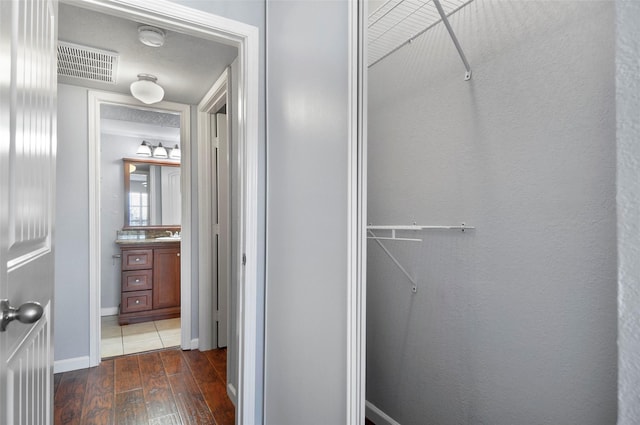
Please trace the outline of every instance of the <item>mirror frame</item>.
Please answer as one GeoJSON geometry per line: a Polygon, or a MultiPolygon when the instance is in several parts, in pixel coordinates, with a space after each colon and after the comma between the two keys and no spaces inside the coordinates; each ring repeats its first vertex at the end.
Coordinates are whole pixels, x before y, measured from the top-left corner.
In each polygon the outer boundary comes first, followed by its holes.
{"type": "Polygon", "coordinates": [[[128,194],[130,190],[130,169],[129,165],[137,163],[142,163],[167,166],[179,167],[181,166],[180,162],[174,161],[153,159],[151,158],[123,158],[124,180],[124,221],[123,230],[172,230],[174,229],[181,230],[181,224],[171,225],[160,225],[138,226],[130,226],[129,207],[129,203],[130,203],[128,194]]]}

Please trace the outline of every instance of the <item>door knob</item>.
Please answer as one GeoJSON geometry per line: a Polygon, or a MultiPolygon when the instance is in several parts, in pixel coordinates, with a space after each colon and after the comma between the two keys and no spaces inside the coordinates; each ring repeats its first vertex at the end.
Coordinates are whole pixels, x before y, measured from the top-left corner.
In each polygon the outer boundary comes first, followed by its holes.
{"type": "Polygon", "coordinates": [[[16,319],[22,323],[28,324],[33,323],[39,320],[43,313],[43,308],[38,302],[26,302],[16,309],[11,306],[8,300],[4,300],[0,300],[0,332],[5,331],[8,323],[16,319]]]}

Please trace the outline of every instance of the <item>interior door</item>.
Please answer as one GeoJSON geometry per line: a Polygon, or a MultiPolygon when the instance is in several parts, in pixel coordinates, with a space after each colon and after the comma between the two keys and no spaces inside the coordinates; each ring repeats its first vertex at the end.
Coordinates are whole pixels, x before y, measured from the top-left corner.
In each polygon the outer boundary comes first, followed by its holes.
{"type": "Polygon", "coordinates": [[[0,0],[0,293],[0,305],[18,307],[33,300],[43,306],[42,317],[35,323],[19,323],[36,320],[37,316],[24,316],[24,307],[20,310],[19,319],[8,323],[5,331],[0,331],[0,423],[8,425],[37,424],[52,424],[52,375],[53,371],[51,309],[54,282],[53,263],[53,207],[55,180],[56,89],[57,77],[56,72],[57,0],[0,0]]]}
{"type": "Polygon", "coordinates": [[[229,148],[227,115],[220,113],[215,114],[216,126],[217,152],[217,199],[218,241],[218,250],[217,307],[217,348],[227,347],[228,341],[228,295],[230,275],[230,201],[229,192],[230,188],[229,179],[229,148]]]}

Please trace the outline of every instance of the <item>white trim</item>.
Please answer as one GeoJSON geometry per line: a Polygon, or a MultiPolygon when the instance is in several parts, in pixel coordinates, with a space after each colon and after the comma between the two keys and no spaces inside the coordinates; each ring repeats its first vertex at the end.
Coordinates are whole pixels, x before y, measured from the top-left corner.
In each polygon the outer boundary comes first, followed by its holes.
{"type": "Polygon", "coordinates": [[[79,357],[54,361],[54,373],[59,373],[77,370],[84,369],[91,367],[90,362],[90,356],[83,356],[79,357]]]}
{"type": "Polygon", "coordinates": [[[388,415],[374,405],[368,401],[366,401],[366,417],[377,425],[400,425],[400,423],[396,421],[388,415]]]}
{"type": "Polygon", "coordinates": [[[259,85],[259,31],[256,27],[186,7],[164,0],[145,1],[141,0],[62,0],[72,4],[147,24],[158,26],[190,35],[237,46],[239,53],[238,87],[240,104],[239,129],[237,136],[241,158],[240,162],[242,171],[240,217],[241,223],[240,244],[246,256],[246,264],[243,269],[238,295],[237,322],[239,337],[239,385],[236,423],[261,423],[263,418],[255,416],[261,410],[256,408],[261,402],[257,397],[256,385],[257,381],[256,366],[263,357],[263,351],[258,352],[257,339],[257,330],[258,240],[258,209],[259,85]]]}
{"type": "MultiPolygon", "coordinates": [[[[203,351],[214,348],[217,337],[217,327],[213,325],[216,320],[213,306],[217,305],[217,294],[214,288],[214,283],[218,284],[213,274],[212,265],[217,263],[208,260],[219,257],[213,245],[213,236],[210,228],[213,212],[211,208],[204,208],[200,207],[198,213],[198,220],[199,236],[198,240],[199,288],[199,338],[203,351]]],[[[212,158],[211,146],[208,142],[212,140],[210,114],[215,113],[220,106],[222,99],[227,97],[228,89],[229,69],[226,68],[200,102],[198,106],[197,116],[198,126],[197,148],[198,156],[198,201],[201,206],[206,205],[211,206],[218,201],[212,198],[215,197],[217,181],[213,181],[211,158],[212,158]]]]}
{"type": "Polygon", "coordinates": [[[349,112],[348,189],[348,233],[347,320],[347,400],[346,423],[355,424],[364,423],[365,415],[366,339],[366,185],[366,52],[365,44],[366,37],[366,0],[349,2],[349,89],[348,108],[349,112]]]}
{"type": "MultiPolygon", "coordinates": [[[[89,196],[90,242],[89,250],[90,288],[90,341],[89,354],[91,367],[100,364],[100,345],[101,329],[99,317],[101,313],[100,297],[101,291],[101,256],[100,177],[100,104],[117,104],[141,109],[166,111],[180,114],[180,136],[183,155],[181,165],[182,220],[181,229],[181,282],[191,282],[191,184],[190,135],[191,131],[190,106],[185,104],[163,101],[151,106],[145,105],[131,96],[117,93],[90,90],[88,94],[89,184],[89,196]]],[[[191,326],[191,285],[181,285],[181,346],[186,349],[190,346],[191,326]]]]}
{"type": "Polygon", "coordinates": [[[100,313],[101,317],[117,315],[119,311],[118,307],[109,307],[107,308],[101,308],[100,313]]]}
{"type": "Polygon", "coordinates": [[[199,348],[199,339],[197,338],[190,340],[190,350],[194,350],[199,348]]]}

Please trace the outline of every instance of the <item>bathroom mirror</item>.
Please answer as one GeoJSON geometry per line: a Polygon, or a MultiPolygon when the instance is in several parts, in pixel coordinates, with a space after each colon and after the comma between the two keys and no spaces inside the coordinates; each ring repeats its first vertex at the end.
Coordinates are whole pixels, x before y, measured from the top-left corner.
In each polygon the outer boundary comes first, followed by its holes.
{"type": "Polygon", "coordinates": [[[180,164],[176,162],[146,159],[123,158],[124,170],[124,229],[131,228],[174,228],[180,226],[181,222],[180,164]]]}

